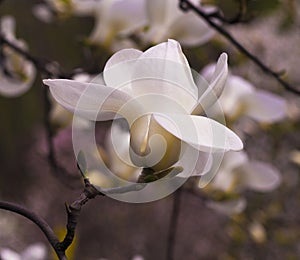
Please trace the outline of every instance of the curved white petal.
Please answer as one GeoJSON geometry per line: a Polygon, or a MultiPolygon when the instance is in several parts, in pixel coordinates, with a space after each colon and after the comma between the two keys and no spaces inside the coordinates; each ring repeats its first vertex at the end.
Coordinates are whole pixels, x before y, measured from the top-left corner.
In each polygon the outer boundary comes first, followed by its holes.
{"type": "Polygon", "coordinates": [[[205,117],[197,116],[184,115],[174,114],[154,114],[155,120],[164,128],[172,134],[183,141],[191,145],[197,149],[205,152],[209,151],[236,150],[240,150],[243,148],[243,144],[239,137],[233,132],[229,129],[223,125],[215,121],[205,117]]]}
{"type": "Polygon", "coordinates": [[[174,22],[170,27],[168,33],[169,37],[178,40],[182,45],[187,46],[191,46],[200,45],[205,43],[211,39],[215,35],[215,31],[211,28],[201,19],[193,12],[184,14],[174,21],[174,22]]]}
{"type": "Polygon", "coordinates": [[[99,5],[100,1],[90,0],[83,0],[85,1],[79,0],[72,0],[72,12],[76,15],[83,16],[87,15],[91,15],[95,13],[99,5]]]}
{"type": "Polygon", "coordinates": [[[117,28],[119,27],[121,33],[123,34],[127,34],[132,32],[146,25],[146,12],[145,8],[146,2],[145,0],[132,0],[128,1],[121,0],[123,1],[115,1],[115,2],[110,10],[110,15],[112,20],[113,26],[114,24],[117,28]]]}
{"type": "Polygon", "coordinates": [[[246,107],[245,114],[250,117],[260,122],[264,122],[268,123],[275,122],[279,121],[285,118],[287,114],[287,106],[285,100],[279,96],[273,94],[265,91],[256,91],[253,95],[249,96],[245,99],[246,107]]]}
{"type": "Polygon", "coordinates": [[[7,78],[1,78],[1,75],[0,77],[0,94],[7,97],[15,97],[19,96],[23,94],[30,89],[31,85],[31,82],[21,82],[17,80],[12,79],[5,77],[7,78]]]}
{"type": "Polygon", "coordinates": [[[16,97],[21,95],[28,91],[32,85],[34,81],[36,73],[36,70],[33,64],[29,62],[25,61],[23,65],[23,69],[25,74],[26,79],[25,80],[21,80],[13,78],[11,78],[5,75],[0,71],[0,94],[7,97],[16,97]]]}
{"type": "Polygon", "coordinates": [[[257,161],[251,161],[236,169],[237,173],[235,174],[240,174],[243,182],[242,184],[243,186],[256,191],[265,192],[272,191],[280,185],[282,179],[280,174],[277,169],[270,165],[269,164],[257,161]]]}
{"type": "Polygon", "coordinates": [[[227,80],[224,90],[221,96],[220,97],[219,101],[223,110],[226,115],[230,117],[234,117],[239,114],[244,112],[245,106],[246,106],[245,101],[255,93],[255,89],[253,85],[249,82],[242,78],[238,76],[230,75],[227,80]]]}
{"type": "MultiPolygon", "coordinates": [[[[198,91],[193,79],[190,67],[185,56],[184,55],[178,42],[174,40],[168,40],[168,42],[162,43],[150,48],[141,55],[135,65],[134,73],[132,77],[133,81],[137,79],[152,79],[161,80],[161,82],[169,82],[174,85],[174,91],[176,91],[176,85],[180,88],[191,94],[192,96],[197,97],[198,91]]],[[[140,93],[140,86],[144,86],[139,82],[132,82],[132,88],[134,92],[136,91],[140,93]]],[[[163,93],[163,83],[161,88],[163,93]]]]}
{"type": "Polygon", "coordinates": [[[205,110],[215,103],[219,97],[221,95],[227,79],[228,71],[227,59],[227,55],[226,53],[222,53],[219,58],[214,72],[212,76],[212,78],[209,83],[209,87],[203,92],[203,88],[202,85],[199,85],[198,89],[200,97],[199,98],[198,103],[195,107],[192,113],[193,114],[199,114],[203,112],[203,108],[205,110]],[[203,93],[202,95],[200,94],[203,93]]]}
{"type": "Polygon", "coordinates": [[[121,108],[133,98],[129,95],[116,89],[98,84],[77,82],[73,80],[57,79],[53,80],[49,79],[47,80],[43,80],[44,84],[50,86],[50,91],[54,98],[59,103],[69,111],[78,113],[81,116],[86,117],[90,120],[99,120],[101,121],[114,119],[116,114],[120,112],[126,118],[136,114],[136,110],[142,110],[136,102],[131,102],[131,106],[127,106],[127,111],[121,110],[121,108]]]}
{"type": "Polygon", "coordinates": [[[15,30],[16,24],[15,20],[13,16],[6,15],[1,18],[1,23],[0,28],[1,34],[3,34],[7,40],[15,40],[15,30]]]}
{"type": "Polygon", "coordinates": [[[132,180],[136,178],[138,172],[138,168],[133,165],[130,159],[129,150],[130,140],[130,136],[129,131],[124,130],[121,126],[119,122],[114,121],[109,134],[106,139],[106,144],[108,152],[109,158],[109,163],[111,171],[121,177],[132,180]]]}
{"type": "Polygon", "coordinates": [[[111,44],[112,40],[118,35],[130,34],[136,30],[143,27],[146,23],[145,4],[145,0],[132,0],[128,1],[108,0],[100,0],[98,6],[96,24],[91,34],[90,39],[93,42],[102,44],[106,45],[111,44]]]}
{"type": "Polygon", "coordinates": [[[123,86],[123,85],[131,80],[134,67],[134,64],[139,57],[141,56],[142,52],[138,50],[134,49],[124,49],[122,50],[117,52],[113,55],[111,57],[107,62],[105,66],[103,71],[103,75],[106,85],[110,87],[114,87],[117,88],[123,86]]]}
{"type": "MultiPolygon", "coordinates": [[[[197,158],[196,164],[193,171],[191,176],[201,176],[207,174],[210,170],[212,166],[213,162],[213,158],[212,157],[209,153],[204,153],[206,152],[199,151],[198,156],[198,160],[197,158]]],[[[180,177],[180,174],[179,175],[180,177]]]]}
{"type": "Polygon", "coordinates": [[[175,19],[183,13],[179,10],[178,2],[173,0],[163,0],[165,1],[157,0],[149,0],[146,2],[146,6],[149,23],[151,27],[164,27],[171,23],[175,19]]]}

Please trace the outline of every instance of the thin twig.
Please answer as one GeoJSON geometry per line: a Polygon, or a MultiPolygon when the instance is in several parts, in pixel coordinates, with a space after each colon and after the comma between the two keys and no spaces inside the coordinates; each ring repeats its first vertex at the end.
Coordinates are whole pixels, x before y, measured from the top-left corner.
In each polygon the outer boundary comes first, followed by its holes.
{"type": "Polygon", "coordinates": [[[184,11],[192,10],[204,19],[208,24],[222,35],[236,47],[239,51],[245,55],[250,59],[257,65],[267,74],[271,76],[275,79],[287,90],[295,94],[300,95],[300,90],[294,88],[287,82],[281,78],[281,74],[276,72],[272,70],[266,65],[257,57],[251,53],[237,40],[225,29],[211,18],[211,17],[188,0],[179,0],[180,2],[180,8],[184,11]]]}
{"type": "Polygon", "coordinates": [[[172,209],[170,222],[168,235],[167,252],[167,260],[174,260],[174,252],[176,240],[178,223],[180,210],[181,194],[181,188],[179,188],[174,194],[173,205],[172,209]]]}
{"type": "Polygon", "coordinates": [[[16,213],[30,220],[39,227],[44,234],[54,250],[60,260],[65,260],[67,259],[63,250],[61,250],[59,241],[57,237],[52,229],[45,220],[44,220],[39,216],[33,212],[21,206],[14,203],[0,201],[0,208],[9,211],[16,213]]]}
{"type": "Polygon", "coordinates": [[[90,184],[89,180],[86,178],[84,179],[85,185],[84,191],[81,194],[78,199],[74,201],[70,206],[66,204],[67,216],[67,223],[66,227],[67,229],[67,233],[65,237],[62,242],[59,243],[59,247],[65,252],[66,249],[70,246],[73,241],[75,235],[75,231],[80,214],[82,206],[88,202],[89,200],[94,198],[99,195],[104,195],[98,191],[94,186],[90,184]]]}

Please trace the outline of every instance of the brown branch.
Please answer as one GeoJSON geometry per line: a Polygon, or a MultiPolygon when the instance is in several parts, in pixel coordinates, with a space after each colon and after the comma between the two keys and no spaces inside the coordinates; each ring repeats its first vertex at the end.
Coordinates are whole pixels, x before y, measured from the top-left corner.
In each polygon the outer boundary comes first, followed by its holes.
{"type": "Polygon", "coordinates": [[[295,94],[300,95],[300,90],[296,89],[293,87],[287,82],[281,78],[281,75],[276,72],[272,70],[266,65],[257,57],[250,52],[236,39],[225,29],[216,22],[211,17],[188,0],[179,0],[180,2],[180,7],[183,11],[187,11],[192,10],[205,20],[208,24],[222,35],[230,42],[242,53],[250,59],[258,66],[267,74],[271,76],[278,82],[287,90],[295,94]]]}
{"type": "Polygon", "coordinates": [[[18,214],[30,220],[38,226],[44,234],[54,250],[55,250],[56,254],[60,260],[67,260],[65,252],[69,246],[70,246],[74,239],[76,226],[79,219],[80,214],[82,206],[92,199],[99,195],[104,195],[93,186],[86,177],[84,180],[85,185],[84,190],[81,194],[78,199],[73,202],[70,206],[66,205],[67,215],[67,226],[66,224],[67,232],[65,238],[60,242],[52,229],[45,220],[33,212],[19,205],[13,203],[0,201],[0,209],[7,210],[18,214]]]}
{"type": "Polygon", "coordinates": [[[65,237],[62,242],[58,243],[60,248],[63,252],[70,246],[73,241],[75,235],[75,231],[79,218],[82,206],[88,202],[89,200],[94,198],[99,195],[104,195],[98,191],[94,186],[90,184],[89,180],[86,177],[84,180],[85,185],[84,190],[81,194],[78,199],[73,202],[70,206],[66,204],[67,216],[67,223],[66,227],[67,229],[67,233],[65,237]]]}
{"type": "Polygon", "coordinates": [[[55,250],[56,254],[60,260],[65,260],[67,259],[63,250],[61,250],[59,241],[57,237],[52,229],[45,220],[44,220],[39,216],[33,212],[19,205],[13,203],[0,201],[0,209],[1,209],[13,212],[18,214],[30,220],[39,227],[44,234],[54,250],[55,250]]]}

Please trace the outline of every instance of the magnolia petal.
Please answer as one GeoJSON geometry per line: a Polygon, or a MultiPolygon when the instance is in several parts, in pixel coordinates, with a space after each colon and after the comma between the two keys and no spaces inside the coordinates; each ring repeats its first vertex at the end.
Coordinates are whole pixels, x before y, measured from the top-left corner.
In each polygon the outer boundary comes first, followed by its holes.
{"type": "Polygon", "coordinates": [[[233,118],[240,113],[243,113],[243,111],[245,107],[245,100],[251,96],[252,96],[255,91],[255,89],[253,85],[249,82],[239,76],[229,75],[223,92],[221,96],[220,97],[219,101],[223,110],[225,114],[226,115],[233,118]]]}
{"type": "Polygon", "coordinates": [[[178,2],[177,2],[173,0],[163,0],[165,1],[157,0],[146,1],[146,6],[149,24],[150,26],[150,31],[152,27],[153,28],[165,28],[183,14],[183,12],[179,9],[178,2]]]}
{"type": "Polygon", "coordinates": [[[19,96],[23,94],[30,89],[31,85],[31,81],[30,83],[26,82],[22,83],[23,82],[16,81],[13,79],[2,78],[1,80],[0,78],[0,94],[7,97],[15,97],[19,96]]]}
{"type": "MultiPolygon", "coordinates": [[[[98,84],[77,82],[73,80],[57,79],[53,80],[49,79],[47,80],[43,80],[44,84],[50,86],[50,91],[56,101],[68,110],[86,118],[90,120],[111,120],[115,118],[116,114],[120,112],[123,105],[133,98],[129,95],[116,89],[98,84]]],[[[141,109],[136,102],[132,102],[132,105],[127,107],[127,111],[124,116],[132,114],[135,115],[137,109],[141,109]],[[128,111],[129,110],[132,108],[132,111],[128,111]]]]}
{"type": "Polygon", "coordinates": [[[109,159],[109,165],[112,172],[123,178],[133,180],[137,178],[138,168],[133,165],[130,159],[129,150],[130,141],[130,137],[129,130],[124,130],[121,125],[122,121],[114,121],[111,127],[111,130],[109,134],[106,139],[106,146],[108,151],[109,159]]]}
{"type": "Polygon", "coordinates": [[[15,30],[16,24],[15,20],[13,16],[6,15],[1,18],[0,30],[2,35],[8,40],[12,41],[16,39],[15,36],[15,30]]]}
{"type": "Polygon", "coordinates": [[[26,75],[26,79],[23,81],[18,79],[12,78],[9,77],[5,75],[0,71],[0,94],[7,97],[16,97],[21,95],[28,91],[32,85],[34,81],[36,73],[36,70],[33,64],[30,62],[25,61],[23,64],[23,68],[24,72],[26,75]]]}
{"type": "Polygon", "coordinates": [[[183,45],[188,46],[192,46],[204,44],[214,36],[215,32],[214,30],[210,28],[207,24],[194,13],[186,13],[175,21],[169,29],[168,35],[172,38],[176,39],[183,45]]]}
{"type": "Polygon", "coordinates": [[[235,181],[235,177],[232,171],[221,168],[217,173],[210,184],[214,189],[221,190],[226,192],[230,192],[233,187],[235,181]]]}
{"type": "Polygon", "coordinates": [[[121,1],[117,0],[119,1],[115,1],[111,8],[109,14],[112,20],[112,24],[115,28],[119,29],[122,34],[128,34],[146,25],[147,19],[146,21],[146,17],[145,4],[146,6],[145,0],[139,0],[121,1]]]}
{"type": "Polygon", "coordinates": [[[246,200],[243,198],[238,198],[240,199],[236,199],[225,201],[219,202],[213,201],[209,201],[207,204],[208,207],[222,214],[224,214],[228,216],[241,213],[246,207],[246,200]]]}
{"type": "Polygon", "coordinates": [[[259,122],[264,122],[268,123],[275,122],[279,121],[285,118],[287,114],[287,108],[286,103],[284,99],[278,96],[268,92],[264,91],[257,91],[252,95],[247,97],[245,101],[247,108],[245,114],[250,117],[259,122]]]}
{"type": "Polygon", "coordinates": [[[257,161],[251,161],[236,169],[237,173],[235,174],[240,174],[243,181],[243,186],[256,191],[265,192],[272,191],[280,185],[282,179],[280,174],[277,169],[270,165],[269,164],[257,161]]]}
{"type": "MultiPolygon", "coordinates": [[[[190,67],[185,56],[184,55],[178,42],[174,40],[168,40],[168,42],[162,43],[150,48],[141,55],[135,65],[135,70],[132,78],[134,82],[137,79],[153,79],[160,80],[162,84],[161,89],[163,93],[163,83],[166,82],[173,84],[175,92],[177,88],[185,89],[185,91],[190,93],[191,96],[198,97],[198,91],[193,79],[190,67]]],[[[137,81],[132,83],[132,87],[133,91],[140,91],[140,86],[145,86],[141,81],[137,81]]]]}
{"type": "Polygon", "coordinates": [[[243,148],[243,144],[239,137],[233,132],[225,126],[211,119],[204,117],[200,116],[196,116],[173,114],[154,114],[155,120],[164,128],[169,132],[178,138],[194,147],[199,150],[206,152],[215,151],[240,150],[243,148]]]}
{"type": "Polygon", "coordinates": [[[41,3],[42,4],[37,4],[33,6],[32,11],[34,16],[41,21],[45,23],[49,23],[54,21],[54,15],[52,11],[50,10],[48,5],[41,3]]]}
{"type": "Polygon", "coordinates": [[[198,103],[195,107],[192,113],[193,114],[199,114],[203,112],[203,108],[205,110],[215,103],[221,94],[222,92],[227,79],[228,71],[227,59],[227,55],[226,53],[222,53],[219,58],[214,72],[211,80],[209,83],[209,87],[203,92],[200,85],[199,92],[199,93],[203,93],[200,97],[198,101],[198,103]]]}
{"type": "Polygon", "coordinates": [[[201,176],[207,174],[210,170],[212,166],[213,160],[212,156],[208,153],[207,153],[200,151],[199,150],[198,158],[195,166],[191,176],[201,176]]]}
{"type": "Polygon", "coordinates": [[[142,52],[138,50],[134,49],[124,49],[120,51],[119,51],[113,55],[111,57],[107,62],[105,66],[103,71],[103,75],[105,82],[107,86],[112,87],[119,88],[131,80],[134,66],[133,65],[136,60],[141,56],[142,52]]]}
{"type": "Polygon", "coordinates": [[[116,35],[125,34],[123,35],[129,34],[140,28],[146,25],[145,0],[118,1],[116,0],[100,0],[97,9],[96,25],[89,39],[93,42],[103,44],[109,46],[116,35]]]}
{"type": "Polygon", "coordinates": [[[97,9],[99,5],[100,1],[90,0],[84,0],[86,1],[78,0],[72,0],[72,11],[75,15],[84,16],[94,14],[97,9]]]}

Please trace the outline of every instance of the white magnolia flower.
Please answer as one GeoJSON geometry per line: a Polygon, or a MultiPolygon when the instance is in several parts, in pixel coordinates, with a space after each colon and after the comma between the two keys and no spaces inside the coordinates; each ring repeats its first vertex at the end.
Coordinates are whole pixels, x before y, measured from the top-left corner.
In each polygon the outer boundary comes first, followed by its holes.
{"type": "MultiPolygon", "coordinates": [[[[59,14],[64,15],[68,15],[72,14],[76,16],[91,16],[95,18],[95,24],[90,36],[89,37],[89,42],[93,44],[99,44],[114,51],[135,46],[135,45],[127,36],[143,28],[146,24],[146,19],[145,0],[84,0],[86,1],[78,0],[47,0],[48,5],[59,14]]],[[[46,5],[37,5],[34,10],[35,15],[46,22],[53,20],[53,18],[50,19],[51,13],[46,5]]]]}
{"type": "Polygon", "coordinates": [[[269,164],[262,162],[254,160],[249,160],[247,154],[243,152],[227,152],[224,156],[221,166],[217,174],[213,180],[210,184],[213,188],[221,190],[227,192],[238,192],[244,189],[250,189],[255,191],[264,192],[268,192],[278,187],[281,182],[281,176],[279,172],[274,167],[269,164]]]}
{"type": "MultiPolygon", "coordinates": [[[[241,77],[229,74],[227,80],[224,90],[222,94],[219,99],[222,108],[225,115],[230,121],[234,121],[239,118],[243,116],[247,116],[259,122],[264,123],[270,123],[279,121],[285,118],[287,114],[287,105],[284,99],[277,95],[271,93],[267,91],[261,90],[256,89],[252,84],[241,77]]],[[[214,69],[215,65],[209,65],[203,69],[202,74],[205,78],[209,79],[211,76],[214,69]]]]}
{"type": "Polygon", "coordinates": [[[117,49],[120,42],[124,47],[124,41],[128,43],[129,40],[125,40],[124,37],[129,35],[140,29],[146,25],[145,4],[145,0],[100,0],[95,8],[95,26],[89,38],[92,43],[100,44],[106,46],[111,46],[112,44],[112,49],[117,49]]]}
{"type": "Polygon", "coordinates": [[[36,243],[34,244],[33,244],[28,247],[22,252],[20,254],[8,248],[1,248],[0,251],[0,259],[3,260],[45,260],[47,257],[47,251],[46,246],[40,243],[36,243]]]}
{"type": "Polygon", "coordinates": [[[168,168],[177,162],[188,146],[203,152],[237,150],[242,149],[243,145],[239,137],[223,125],[209,118],[191,114],[201,111],[200,107],[204,108],[211,105],[216,101],[215,97],[221,93],[227,74],[227,54],[221,54],[213,78],[208,85],[195,86],[191,70],[178,42],[170,40],[153,47],[144,52],[134,49],[125,49],[114,54],[107,62],[103,74],[105,84],[82,83],[72,80],[57,79],[51,80],[44,80],[45,84],[49,86],[53,97],[65,108],[89,119],[102,121],[115,119],[116,114],[127,119],[130,131],[130,159],[135,166],[152,169],[157,172],[168,168]],[[203,93],[199,97],[197,93],[203,93]]]}
{"type": "MultiPolygon", "coordinates": [[[[4,46],[2,50],[2,54],[0,66],[0,94],[9,97],[13,97],[18,96],[22,94],[28,90],[31,86],[35,78],[36,71],[34,65],[23,57],[7,46],[4,46]]],[[[15,21],[13,17],[9,16],[5,16],[1,18],[0,30],[2,35],[8,40],[20,48],[25,49],[26,51],[27,47],[24,41],[15,38],[15,21]]]]}
{"type": "Polygon", "coordinates": [[[33,7],[33,14],[39,19],[44,22],[49,23],[55,19],[55,15],[62,16],[66,16],[74,14],[79,16],[88,15],[92,15],[95,11],[95,6],[102,0],[83,0],[85,1],[79,0],[45,0],[45,3],[39,3],[33,7]]]}
{"type": "MultiPolygon", "coordinates": [[[[149,30],[145,33],[144,38],[146,42],[154,43],[156,44],[171,38],[175,39],[185,46],[193,46],[202,44],[211,39],[214,34],[214,30],[209,27],[206,22],[199,18],[199,16],[193,12],[183,12],[179,7],[179,0],[147,0],[147,13],[149,30]]],[[[211,7],[202,7],[199,0],[192,0],[191,2],[205,11],[211,12],[215,9],[211,7]]]]}

